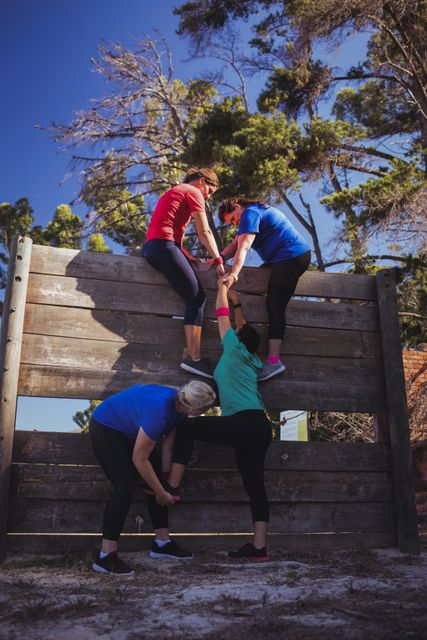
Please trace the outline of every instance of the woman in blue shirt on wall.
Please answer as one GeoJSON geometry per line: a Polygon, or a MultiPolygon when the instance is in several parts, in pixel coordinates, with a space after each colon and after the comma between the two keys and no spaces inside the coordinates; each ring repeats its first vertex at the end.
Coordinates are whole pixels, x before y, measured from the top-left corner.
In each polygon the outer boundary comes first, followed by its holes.
{"type": "Polygon", "coordinates": [[[280,360],[280,350],[286,326],[285,310],[296,288],[299,277],[306,271],[310,263],[311,254],[307,244],[281,211],[263,202],[240,197],[234,197],[223,201],[219,208],[219,217],[221,221],[238,226],[237,234],[233,242],[224,249],[221,254],[224,260],[234,257],[232,269],[223,279],[229,288],[238,280],[238,276],[243,266],[248,251],[252,246],[264,262],[263,267],[268,267],[270,271],[266,303],[269,320],[269,332],[268,357],[258,378],[260,380],[266,380],[284,371],[285,366],[280,360]]]}
{"type": "Polygon", "coordinates": [[[138,475],[145,481],[152,491],[147,504],[155,535],[150,556],[156,558],[165,557],[179,559],[189,558],[193,555],[181,549],[177,544],[169,539],[168,520],[168,505],[173,504],[175,498],[170,494],[168,485],[160,481],[163,461],[163,470],[168,472],[176,426],[188,415],[199,415],[213,405],[216,395],[212,388],[204,382],[192,381],[178,390],[164,386],[138,384],[113,395],[100,404],[93,413],[89,428],[90,437],[95,455],[113,487],[104,510],[102,547],[99,556],[93,564],[93,569],[101,573],[112,573],[128,575],[134,573],[117,555],[118,540],[126,519],[136,488],[138,475]],[[162,460],[155,449],[156,441],[163,439],[162,460]]]}

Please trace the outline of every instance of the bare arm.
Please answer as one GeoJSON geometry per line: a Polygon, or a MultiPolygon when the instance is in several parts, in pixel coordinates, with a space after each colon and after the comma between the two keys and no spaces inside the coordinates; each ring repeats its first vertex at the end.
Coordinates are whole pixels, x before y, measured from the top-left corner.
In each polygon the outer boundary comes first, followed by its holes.
{"type": "MultiPolygon", "coordinates": [[[[216,301],[216,309],[223,308],[228,308],[227,289],[227,285],[223,282],[219,281],[218,286],[218,291],[216,301]]],[[[231,327],[231,324],[229,316],[218,316],[218,328],[221,340],[227,332],[231,327]]]]}
{"type": "Polygon", "coordinates": [[[235,254],[233,264],[232,271],[224,277],[224,281],[227,285],[229,287],[238,280],[238,276],[243,266],[248,251],[251,247],[255,238],[256,234],[243,234],[237,237],[237,250],[235,254]]]}
{"type": "Polygon", "coordinates": [[[238,329],[246,323],[246,321],[238,294],[236,290],[232,288],[227,290],[227,295],[230,300],[233,306],[234,314],[234,321],[237,328],[238,329]]]}
{"type": "Polygon", "coordinates": [[[174,503],[172,496],[164,490],[148,458],[154,449],[155,443],[140,427],[133,451],[132,461],[138,472],[142,478],[154,492],[156,500],[160,505],[165,506],[174,503]]]}
{"type": "MultiPolygon", "coordinates": [[[[207,217],[205,211],[195,211],[192,215],[195,224],[197,235],[202,245],[205,247],[212,258],[219,258],[219,252],[212,232],[209,226],[207,217]]],[[[217,273],[220,275],[225,273],[224,267],[221,263],[217,268],[217,273]]]]}
{"type": "Polygon", "coordinates": [[[172,460],[173,446],[175,441],[176,431],[175,429],[165,436],[162,443],[162,474],[170,471],[172,460]]]}

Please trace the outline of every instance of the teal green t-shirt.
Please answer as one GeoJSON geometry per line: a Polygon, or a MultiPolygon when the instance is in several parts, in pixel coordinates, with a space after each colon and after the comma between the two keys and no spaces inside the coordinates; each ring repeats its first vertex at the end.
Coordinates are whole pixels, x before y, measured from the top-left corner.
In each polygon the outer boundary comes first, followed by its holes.
{"type": "Polygon", "coordinates": [[[231,327],[222,339],[223,353],[214,371],[214,378],[218,388],[221,410],[223,415],[228,416],[244,410],[264,410],[265,408],[257,388],[257,375],[262,366],[260,359],[255,354],[251,354],[237,336],[231,327]]]}

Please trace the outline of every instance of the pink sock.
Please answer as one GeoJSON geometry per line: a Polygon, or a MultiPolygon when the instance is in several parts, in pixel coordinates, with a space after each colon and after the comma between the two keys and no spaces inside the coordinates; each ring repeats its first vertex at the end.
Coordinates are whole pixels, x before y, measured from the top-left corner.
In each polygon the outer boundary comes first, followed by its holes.
{"type": "Polygon", "coordinates": [[[280,360],[279,356],[268,356],[266,361],[272,364],[278,364],[280,360]]]}

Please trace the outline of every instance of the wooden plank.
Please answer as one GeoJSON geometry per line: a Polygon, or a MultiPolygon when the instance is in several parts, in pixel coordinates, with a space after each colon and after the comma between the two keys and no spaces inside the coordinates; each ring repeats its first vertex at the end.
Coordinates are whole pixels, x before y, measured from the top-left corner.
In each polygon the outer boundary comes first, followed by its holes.
{"type": "MultiPolygon", "coordinates": [[[[162,322],[162,319],[151,320],[151,328],[144,335],[145,343],[128,343],[116,341],[90,340],[78,338],[24,334],[23,339],[21,362],[27,364],[103,369],[130,370],[134,369],[145,371],[151,362],[162,362],[162,366],[174,370],[182,361],[184,345],[182,327],[173,321],[162,322]],[[171,332],[166,331],[170,325],[171,332]]],[[[321,372],[322,382],[329,373],[328,382],[353,382],[360,385],[368,380],[358,377],[358,357],[365,360],[373,359],[380,346],[376,340],[364,340],[365,336],[374,336],[375,334],[362,334],[358,332],[349,332],[351,338],[346,342],[346,332],[315,329],[289,329],[283,348],[283,353],[294,358],[297,368],[292,372],[285,373],[282,379],[289,379],[290,374],[299,380],[298,372],[315,367],[319,368],[322,362],[326,364],[329,358],[334,358],[333,364],[337,364],[336,380],[333,365],[321,372]],[[304,367],[297,356],[306,356],[312,358],[311,365],[304,367]],[[347,360],[340,368],[337,358],[347,360]],[[355,369],[354,379],[351,369],[355,369]],[[347,372],[347,381],[343,374],[347,372]],[[349,359],[354,359],[352,365],[349,359]]],[[[204,353],[215,363],[221,357],[222,349],[215,332],[207,332],[204,353]]],[[[378,384],[384,384],[378,360],[371,367],[376,372],[375,379],[378,384]]],[[[262,346],[266,347],[266,337],[262,346]]]]}
{"type": "MultiPolygon", "coordinates": [[[[37,333],[45,335],[78,336],[84,338],[92,338],[138,342],[143,333],[140,323],[147,319],[144,314],[125,312],[119,309],[111,311],[66,307],[59,307],[52,305],[27,303],[24,327],[25,333],[37,333]]],[[[377,308],[352,304],[294,300],[289,303],[286,314],[288,326],[367,331],[379,332],[377,308]]],[[[241,297],[246,319],[250,323],[267,323],[267,315],[263,297],[245,295],[241,297]]],[[[205,313],[206,318],[214,319],[214,304],[212,300],[205,313]]]]}
{"type": "MultiPolygon", "coordinates": [[[[160,366],[156,370],[134,371],[122,370],[104,371],[97,369],[76,368],[27,364],[22,364],[20,370],[18,395],[29,396],[87,399],[103,399],[136,383],[152,383],[175,387],[183,385],[192,378],[180,369],[165,369],[160,366]]],[[[260,391],[266,406],[271,409],[285,410],[290,409],[313,411],[336,411],[370,413],[382,413],[385,409],[385,401],[383,391],[371,385],[334,384],[306,381],[297,382],[275,379],[260,385],[260,391]]]]}
{"type": "MultiPolygon", "coordinates": [[[[265,469],[320,471],[346,471],[391,472],[389,448],[383,444],[319,442],[289,442],[273,440],[269,448],[265,463],[265,469]]],[[[38,463],[96,465],[97,461],[92,451],[88,433],[74,433],[27,431],[16,430],[14,439],[13,458],[14,463],[38,463]]],[[[199,468],[231,469],[236,467],[233,447],[223,447],[201,442],[195,444],[195,454],[192,459],[191,466],[199,468]]]]}
{"type": "MultiPolygon", "coordinates": [[[[368,531],[393,531],[395,527],[393,504],[384,502],[366,503],[271,503],[270,530],[274,533],[300,533],[368,531]]],[[[8,530],[11,533],[99,533],[105,503],[92,501],[36,500],[18,497],[14,497],[11,501],[8,530]]],[[[175,506],[170,511],[170,526],[172,531],[183,533],[218,533],[223,531],[230,533],[246,531],[251,528],[250,504],[230,502],[228,503],[183,503],[175,506]]],[[[131,507],[123,531],[129,533],[138,533],[138,516],[143,516],[146,522],[144,530],[151,531],[145,503],[135,502],[131,507]]]]}
{"type": "MultiPolygon", "coordinates": [[[[35,246],[30,270],[35,273],[84,278],[95,278],[126,283],[148,283],[160,284],[165,282],[163,276],[150,267],[142,257],[130,256],[103,254],[49,247],[35,246]]],[[[300,279],[296,293],[302,296],[326,297],[367,300],[376,300],[377,296],[374,277],[365,275],[321,273],[311,271],[305,273],[300,279]]],[[[239,290],[247,292],[258,293],[265,293],[269,270],[245,266],[239,277],[239,290]]],[[[214,272],[200,272],[199,277],[206,288],[216,289],[216,276],[214,272]]]]}
{"type": "Polygon", "coordinates": [[[377,274],[378,297],[383,349],[387,410],[390,439],[390,446],[394,483],[398,541],[399,547],[402,551],[417,554],[419,550],[418,527],[415,500],[415,493],[411,453],[408,416],[402,355],[400,340],[400,334],[396,293],[395,275],[393,270],[381,270],[377,274]]]}
{"type": "Polygon", "coordinates": [[[5,540],[11,460],[12,456],[13,436],[15,426],[16,406],[25,304],[32,244],[31,238],[16,237],[11,246],[8,270],[8,279],[3,312],[0,352],[0,423],[1,427],[0,448],[0,557],[4,554],[5,540]]]}
{"type": "MultiPolygon", "coordinates": [[[[333,549],[367,549],[388,548],[396,546],[396,536],[393,532],[381,531],[359,533],[355,532],[348,533],[284,534],[270,534],[268,542],[269,550],[291,550],[304,549],[308,550],[333,549]]],[[[60,554],[99,549],[101,540],[101,534],[86,535],[82,534],[69,535],[63,534],[39,535],[7,534],[7,551],[14,552],[60,554]]],[[[245,535],[210,534],[204,535],[196,535],[175,534],[176,541],[185,548],[193,551],[197,554],[209,550],[228,550],[236,549],[250,540],[249,532],[245,535]]],[[[153,534],[122,534],[120,538],[120,551],[137,552],[151,549],[153,534]]]]}
{"type": "MultiPolygon", "coordinates": [[[[152,313],[169,316],[184,314],[184,303],[172,288],[168,285],[113,282],[93,279],[87,279],[35,274],[30,274],[27,302],[35,304],[46,304],[63,307],[76,307],[101,311],[105,310],[138,313],[152,313]]],[[[243,297],[248,321],[266,321],[265,304],[265,296],[252,296],[243,297]]],[[[208,292],[208,302],[206,308],[206,317],[215,318],[214,306],[216,291],[208,292]]],[[[342,319],[345,323],[345,318],[352,315],[348,309],[349,305],[345,305],[347,310],[342,319]]],[[[313,303],[306,301],[307,311],[313,303]]],[[[329,319],[334,311],[330,310],[328,315],[329,319]]],[[[338,309],[340,304],[330,305],[338,309]]],[[[363,307],[354,305],[360,311],[363,307]]],[[[322,307],[323,313],[326,307],[322,307]]],[[[305,313],[306,318],[310,315],[305,313]]],[[[315,306],[312,316],[316,310],[315,306]]]]}
{"type": "MultiPolygon", "coordinates": [[[[270,502],[392,502],[391,475],[383,473],[362,472],[318,472],[306,471],[266,470],[265,475],[266,490],[270,502]]],[[[96,466],[65,465],[15,464],[12,469],[11,488],[11,495],[34,499],[69,500],[106,500],[111,492],[111,485],[100,467],[96,466]]],[[[247,500],[240,475],[237,470],[207,470],[192,468],[187,471],[183,484],[183,499],[186,503],[195,502],[238,502],[247,500]]],[[[145,499],[144,488],[146,483],[141,483],[135,499],[139,501],[145,499]]]]}

